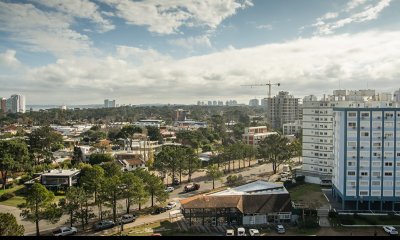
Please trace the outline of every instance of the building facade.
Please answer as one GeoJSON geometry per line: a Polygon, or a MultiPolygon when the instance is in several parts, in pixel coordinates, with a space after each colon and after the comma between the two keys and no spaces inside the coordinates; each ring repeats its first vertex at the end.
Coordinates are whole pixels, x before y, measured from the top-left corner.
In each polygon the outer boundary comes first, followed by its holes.
{"type": "MultiPolygon", "coordinates": [[[[333,95],[325,96],[321,100],[316,100],[315,96],[308,96],[303,99],[303,115],[302,134],[303,142],[302,157],[303,161],[302,174],[306,176],[305,181],[318,184],[323,180],[328,180],[332,178],[333,164],[334,155],[333,148],[333,108],[360,107],[378,105],[380,102],[375,101],[377,98],[374,90],[360,90],[356,91],[340,90],[334,90],[333,95]]],[[[386,104],[390,104],[389,100],[386,104]]]]}
{"type": "Polygon", "coordinates": [[[114,100],[105,99],[104,102],[104,108],[115,108],[116,106],[116,101],[114,100]]]}
{"type": "Polygon", "coordinates": [[[270,125],[272,129],[282,129],[284,123],[291,123],[297,120],[301,120],[301,116],[299,104],[299,98],[295,98],[287,92],[283,91],[280,91],[277,96],[272,97],[266,99],[266,113],[267,120],[270,125]]]}
{"type": "Polygon", "coordinates": [[[400,211],[400,108],[396,108],[392,105],[381,103],[380,107],[348,108],[334,108],[334,148],[335,154],[334,159],[333,176],[332,180],[333,184],[332,192],[337,201],[342,202],[342,210],[363,210],[396,211],[400,211]]]}
{"type": "Polygon", "coordinates": [[[257,127],[246,127],[244,130],[244,134],[242,134],[242,139],[245,144],[253,145],[254,146],[258,146],[259,142],[266,138],[269,135],[274,134],[278,134],[275,132],[268,132],[268,130],[266,126],[259,126],[257,127]]]}
{"type": "MultiPolygon", "coordinates": [[[[13,95],[11,95],[11,97],[5,101],[5,112],[16,113],[25,113],[25,98],[23,95],[15,94],[13,95]]],[[[2,110],[4,102],[2,99],[2,110]]]]}
{"type": "Polygon", "coordinates": [[[255,98],[256,99],[251,99],[249,102],[249,106],[255,107],[259,106],[259,100],[255,98]]]}
{"type": "Polygon", "coordinates": [[[299,120],[294,121],[296,122],[283,124],[282,131],[283,135],[299,135],[301,133],[302,129],[302,122],[303,121],[299,120]]]}

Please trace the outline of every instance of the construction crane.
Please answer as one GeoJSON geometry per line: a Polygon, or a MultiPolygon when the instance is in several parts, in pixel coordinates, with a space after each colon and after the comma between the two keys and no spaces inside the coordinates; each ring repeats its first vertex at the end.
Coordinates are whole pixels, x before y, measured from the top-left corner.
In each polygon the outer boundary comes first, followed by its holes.
{"type": "Polygon", "coordinates": [[[274,85],[280,86],[280,83],[272,83],[269,81],[269,82],[264,84],[260,84],[244,85],[240,85],[243,86],[248,86],[252,87],[261,86],[266,86],[270,87],[268,89],[268,98],[271,98],[271,86],[274,85]]]}

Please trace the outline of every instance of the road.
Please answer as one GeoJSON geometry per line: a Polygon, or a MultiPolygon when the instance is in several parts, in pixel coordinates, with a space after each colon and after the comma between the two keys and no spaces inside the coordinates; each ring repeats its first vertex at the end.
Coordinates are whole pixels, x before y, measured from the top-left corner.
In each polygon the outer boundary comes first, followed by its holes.
{"type": "MultiPolygon", "coordinates": [[[[174,201],[178,202],[178,206],[173,209],[179,209],[179,200],[202,192],[206,192],[212,189],[212,182],[205,177],[206,172],[204,171],[195,172],[192,177],[193,182],[200,183],[200,189],[196,191],[185,193],[183,191],[186,180],[179,186],[174,186],[175,190],[171,192],[168,201],[174,201]]],[[[223,186],[227,176],[235,174],[235,175],[240,174],[246,179],[256,179],[260,177],[258,175],[269,172],[272,172],[272,164],[266,164],[258,165],[254,159],[250,168],[246,167],[239,170],[236,161],[235,170],[229,174],[224,176],[221,181],[215,181],[215,188],[223,186]]],[[[0,212],[8,212],[13,214],[16,218],[18,223],[24,225],[25,229],[25,235],[34,235],[36,232],[35,224],[20,218],[21,210],[15,207],[0,205],[0,212]]],[[[132,227],[146,223],[169,218],[169,211],[158,215],[151,215],[141,216],[133,223],[127,224],[126,227],[132,227]]],[[[41,233],[42,232],[47,232],[61,226],[68,226],[67,222],[69,218],[68,215],[64,215],[58,223],[52,224],[44,220],[39,223],[41,233]]],[[[120,200],[118,204],[120,207],[118,212],[124,212],[125,206],[125,200],[120,200]]],[[[93,213],[98,213],[97,206],[93,206],[93,213]]],[[[151,205],[150,201],[143,206],[143,208],[151,205]]],[[[268,177],[265,177],[264,180],[268,180],[268,177]]],[[[101,231],[95,235],[103,233],[101,231]]]]}

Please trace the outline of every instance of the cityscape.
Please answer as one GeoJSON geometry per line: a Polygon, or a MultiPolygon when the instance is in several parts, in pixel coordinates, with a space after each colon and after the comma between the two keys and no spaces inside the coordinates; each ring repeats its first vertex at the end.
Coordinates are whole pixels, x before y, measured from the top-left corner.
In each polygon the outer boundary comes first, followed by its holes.
{"type": "Polygon", "coordinates": [[[143,0],[139,1],[121,0],[27,1],[0,1],[0,195],[0,236],[341,236],[397,236],[400,225],[400,49],[399,2],[393,0],[305,1],[290,2],[266,0],[180,1],[143,0]]]}

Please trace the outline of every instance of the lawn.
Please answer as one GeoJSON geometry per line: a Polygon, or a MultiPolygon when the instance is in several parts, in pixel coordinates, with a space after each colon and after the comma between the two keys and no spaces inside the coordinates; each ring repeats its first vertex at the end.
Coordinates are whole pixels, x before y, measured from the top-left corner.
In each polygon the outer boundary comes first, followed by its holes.
{"type": "MultiPolygon", "coordinates": [[[[164,236],[165,235],[174,235],[175,232],[176,234],[176,230],[178,227],[176,223],[172,223],[168,221],[160,221],[148,224],[147,224],[132,228],[126,229],[123,231],[122,235],[129,236],[148,236],[156,232],[160,233],[164,236]]],[[[118,234],[120,233],[116,234],[114,235],[120,235],[118,234]]]]}
{"type": "MultiPolygon", "coordinates": [[[[18,185],[14,187],[9,189],[3,190],[0,191],[0,195],[4,193],[11,192],[13,192],[16,196],[13,197],[5,201],[0,201],[0,205],[12,206],[13,207],[18,207],[19,204],[25,203],[24,187],[26,187],[23,185],[18,185]]],[[[64,198],[66,197],[64,196],[55,196],[55,198],[54,202],[57,203],[59,202],[59,199],[64,198]]]]}
{"type": "Polygon", "coordinates": [[[302,202],[311,206],[312,207],[317,208],[329,203],[323,194],[319,185],[317,184],[312,184],[306,183],[294,187],[289,189],[288,190],[290,194],[292,200],[296,203],[300,203],[302,202]]]}

